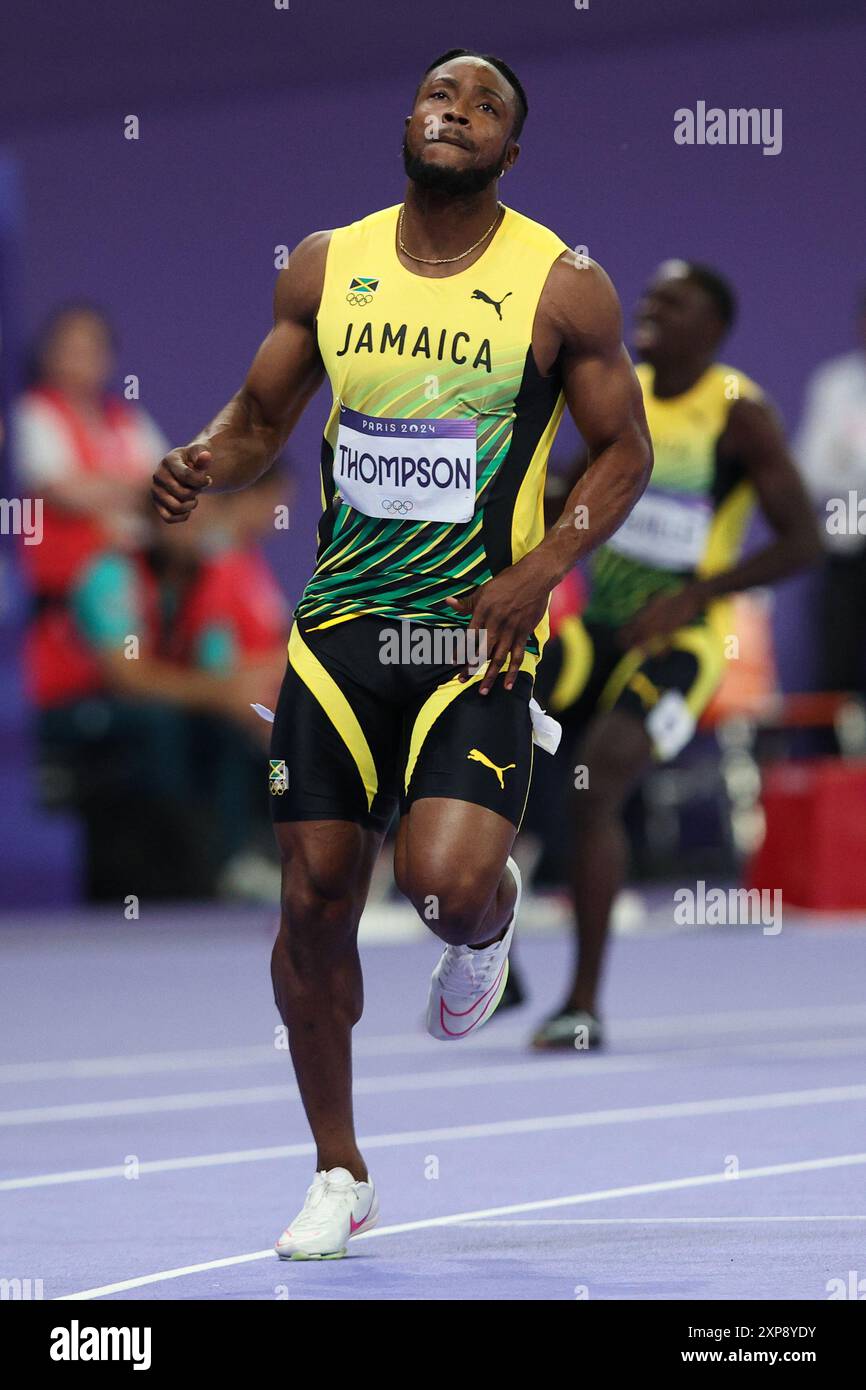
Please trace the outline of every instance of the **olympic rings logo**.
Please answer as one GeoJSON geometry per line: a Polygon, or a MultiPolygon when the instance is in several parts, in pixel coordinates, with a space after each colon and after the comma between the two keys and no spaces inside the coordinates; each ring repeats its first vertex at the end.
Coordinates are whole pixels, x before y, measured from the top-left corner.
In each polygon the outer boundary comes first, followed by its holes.
{"type": "Polygon", "coordinates": [[[382,499],[382,508],[387,511],[391,511],[398,514],[405,514],[412,510],[413,504],[410,500],[393,499],[382,499]]]}
{"type": "Polygon", "coordinates": [[[373,297],[372,294],[360,294],[353,292],[349,292],[346,296],[347,302],[353,306],[364,306],[370,303],[373,297]]]}

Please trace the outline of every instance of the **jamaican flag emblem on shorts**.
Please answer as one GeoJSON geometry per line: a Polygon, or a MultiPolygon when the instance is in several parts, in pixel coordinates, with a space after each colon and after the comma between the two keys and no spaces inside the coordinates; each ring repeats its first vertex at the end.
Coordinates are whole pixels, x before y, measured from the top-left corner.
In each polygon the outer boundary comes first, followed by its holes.
{"type": "Polygon", "coordinates": [[[285,760],[269,759],[269,782],[270,790],[273,795],[282,795],[288,790],[288,774],[285,760]]]}
{"type": "Polygon", "coordinates": [[[366,305],[370,303],[379,285],[379,278],[373,277],[352,277],[346,298],[348,303],[355,306],[366,305]]]}

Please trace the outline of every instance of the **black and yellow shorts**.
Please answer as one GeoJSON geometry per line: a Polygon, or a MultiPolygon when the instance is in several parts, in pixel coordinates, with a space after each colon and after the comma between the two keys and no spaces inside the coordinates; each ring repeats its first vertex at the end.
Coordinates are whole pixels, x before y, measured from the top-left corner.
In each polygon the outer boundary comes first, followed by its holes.
{"type": "Polygon", "coordinates": [[[562,723],[570,736],[578,734],[595,714],[617,709],[627,711],[645,724],[660,762],[674,757],[691,740],[701,715],[721,680],[725,667],[724,642],[718,622],[693,624],[644,646],[623,650],[615,627],[571,617],[562,622],[556,638],[548,643],[536,677],[536,698],[562,723]]]}
{"type": "MultiPolygon", "coordinates": [[[[422,797],[448,797],[487,807],[519,827],[527,797],[532,767],[532,729],[529,705],[533,687],[534,657],[526,656],[513,689],[507,692],[500,674],[487,696],[478,694],[484,666],[465,683],[458,682],[454,660],[386,660],[383,634],[393,634],[402,626],[386,618],[362,616],[326,629],[303,632],[296,621],[290,636],[287,668],[275,713],[269,770],[273,820],[347,820],[384,831],[398,806],[401,814],[422,797]]],[[[429,657],[442,654],[434,635],[450,631],[419,624],[403,624],[402,654],[425,654],[411,635],[424,626],[429,657]]]]}

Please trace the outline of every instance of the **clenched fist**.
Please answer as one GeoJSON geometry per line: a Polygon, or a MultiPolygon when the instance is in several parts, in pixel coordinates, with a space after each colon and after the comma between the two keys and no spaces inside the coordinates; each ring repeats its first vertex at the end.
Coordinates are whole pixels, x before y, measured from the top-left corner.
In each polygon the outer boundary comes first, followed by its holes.
{"type": "Polygon", "coordinates": [[[192,445],[172,450],[162,460],[152,478],[151,498],[154,506],[161,518],[169,524],[185,521],[198,504],[198,494],[213,482],[207,470],[212,458],[211,452],[205,445],[192,445]]]}

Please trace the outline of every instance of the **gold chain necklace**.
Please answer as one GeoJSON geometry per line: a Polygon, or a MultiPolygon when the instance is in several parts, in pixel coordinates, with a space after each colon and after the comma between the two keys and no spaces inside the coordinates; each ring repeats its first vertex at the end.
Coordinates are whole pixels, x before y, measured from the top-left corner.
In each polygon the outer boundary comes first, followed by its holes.
{"type": "Polygon", "coordinates": [[[498,201],[496,218],[487,230],[470,248],[459,255],[445,258],[425,258],[419,257],[408,251],[403,240],[403,221],[405,205],[401,205],[398,224],[398,242],[401,251],[412,260],[420,263],[437,265],[451,263],[464,258],[473,252],[491,234],[500,218],[500,212],[504,210],[504,205],[498,201]]]}

